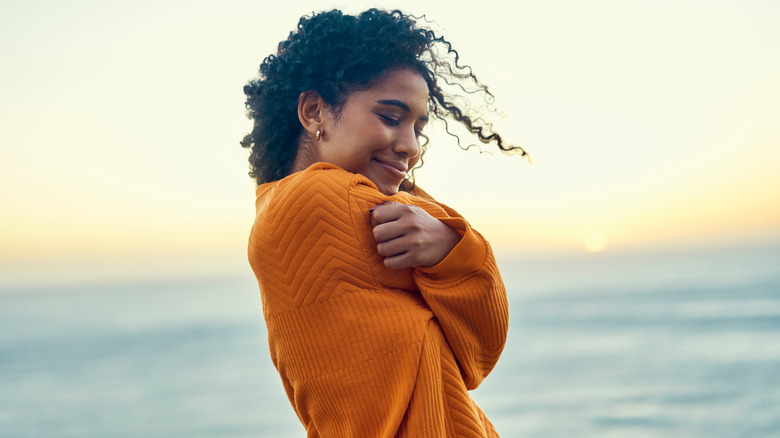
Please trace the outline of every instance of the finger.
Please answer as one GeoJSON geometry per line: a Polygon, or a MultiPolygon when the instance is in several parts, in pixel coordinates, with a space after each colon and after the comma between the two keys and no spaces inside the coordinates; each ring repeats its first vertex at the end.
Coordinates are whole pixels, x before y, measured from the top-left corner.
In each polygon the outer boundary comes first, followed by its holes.
{"type": "Polygon", "coordinates": [[[385,257],[390,257],[402,254],[408,251],[408,244],[405,243],[403,238],[399,237],[385,241],[378,242],[376,247],[379,254],[385,257]]]}
{"type": "Polygon", "coordinates": [[[410,259],[406,253],[402,254],[384,258],[383,263],[387,268],[392,269],[401,269],[415,266],[410,262],[410,259]]]}
{"type": "Polygon", "coordinates": [[[378,225],[371,230],[375,241],[379,243],[403,237],[409,233],[409,229],[405,226],[401,220],[393,221],[378,225]]]}
{"type": "Polygon", "coordinates": [[[372,224],[374,226],[384,223],[396,220],[402,216],[404,212],[409,206],[405,204],[401,204],[396,202],[386,202],[376,206],[369,210],[371,218],[372,224]]]}

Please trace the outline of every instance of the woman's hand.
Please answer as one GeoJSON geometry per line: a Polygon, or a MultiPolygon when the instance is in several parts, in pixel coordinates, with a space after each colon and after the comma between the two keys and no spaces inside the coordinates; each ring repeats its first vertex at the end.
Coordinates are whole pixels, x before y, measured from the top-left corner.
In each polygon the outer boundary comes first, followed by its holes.
{"type": "Polygon", "coordinates": [[[393,269],[421,266],[432,266],[444,259],[460,240],[461,236],[451,228],[429,214],[421,208],[401,203],[389,202],[376,206],[370,210],[370,216],[373,229],[373,235],[377,243],[377,252],[384,257],[384,266],[393,269]]]}

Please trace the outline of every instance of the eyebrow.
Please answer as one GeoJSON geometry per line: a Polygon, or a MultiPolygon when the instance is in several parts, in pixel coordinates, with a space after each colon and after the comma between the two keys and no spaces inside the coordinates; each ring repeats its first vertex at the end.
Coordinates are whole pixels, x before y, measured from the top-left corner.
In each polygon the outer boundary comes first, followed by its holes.
{"type": "MultiPolygon", "coordinates": [[[[382,99],[377,101],[377,103],[388,105],[396,106],[402,109],[407,112],[411,112],[410,107],[404,102],[400,100],[394,99],[382,99]]],[[[427,122],[429,119],[427,115],[420,117],[420,120],[427,122]]]]}

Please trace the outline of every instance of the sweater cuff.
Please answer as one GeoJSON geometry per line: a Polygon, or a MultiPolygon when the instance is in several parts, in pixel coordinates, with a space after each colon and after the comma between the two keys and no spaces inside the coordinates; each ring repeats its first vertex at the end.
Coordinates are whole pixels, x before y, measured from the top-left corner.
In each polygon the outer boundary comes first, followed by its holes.
{"type": "Polygon", "coordinates": [[[461,239],[445,258],[437,264],[428,267],[422,266],[415,268],[417,278],[427,283],[435,282],[447,284],[457,282],[470,275],[482,269],[485,263],[487,256],[486,244],[481,235],[473,230],[463,218],[446,218],[438,220],[450,227],[461,235],[461,239]]]}

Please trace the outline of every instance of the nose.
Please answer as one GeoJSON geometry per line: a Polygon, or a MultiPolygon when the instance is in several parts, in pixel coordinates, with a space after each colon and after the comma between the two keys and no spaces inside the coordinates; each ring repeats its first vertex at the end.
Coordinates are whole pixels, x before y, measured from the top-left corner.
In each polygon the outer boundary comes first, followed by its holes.
{"type": "Polygon", "coordinates": [[[399,137],[395,143],[393,148],[394,152],[403,156],[410,160],[419,157],[421,150],[420,141],[413,126],[409,128],[401,130],[399,137]]]}

